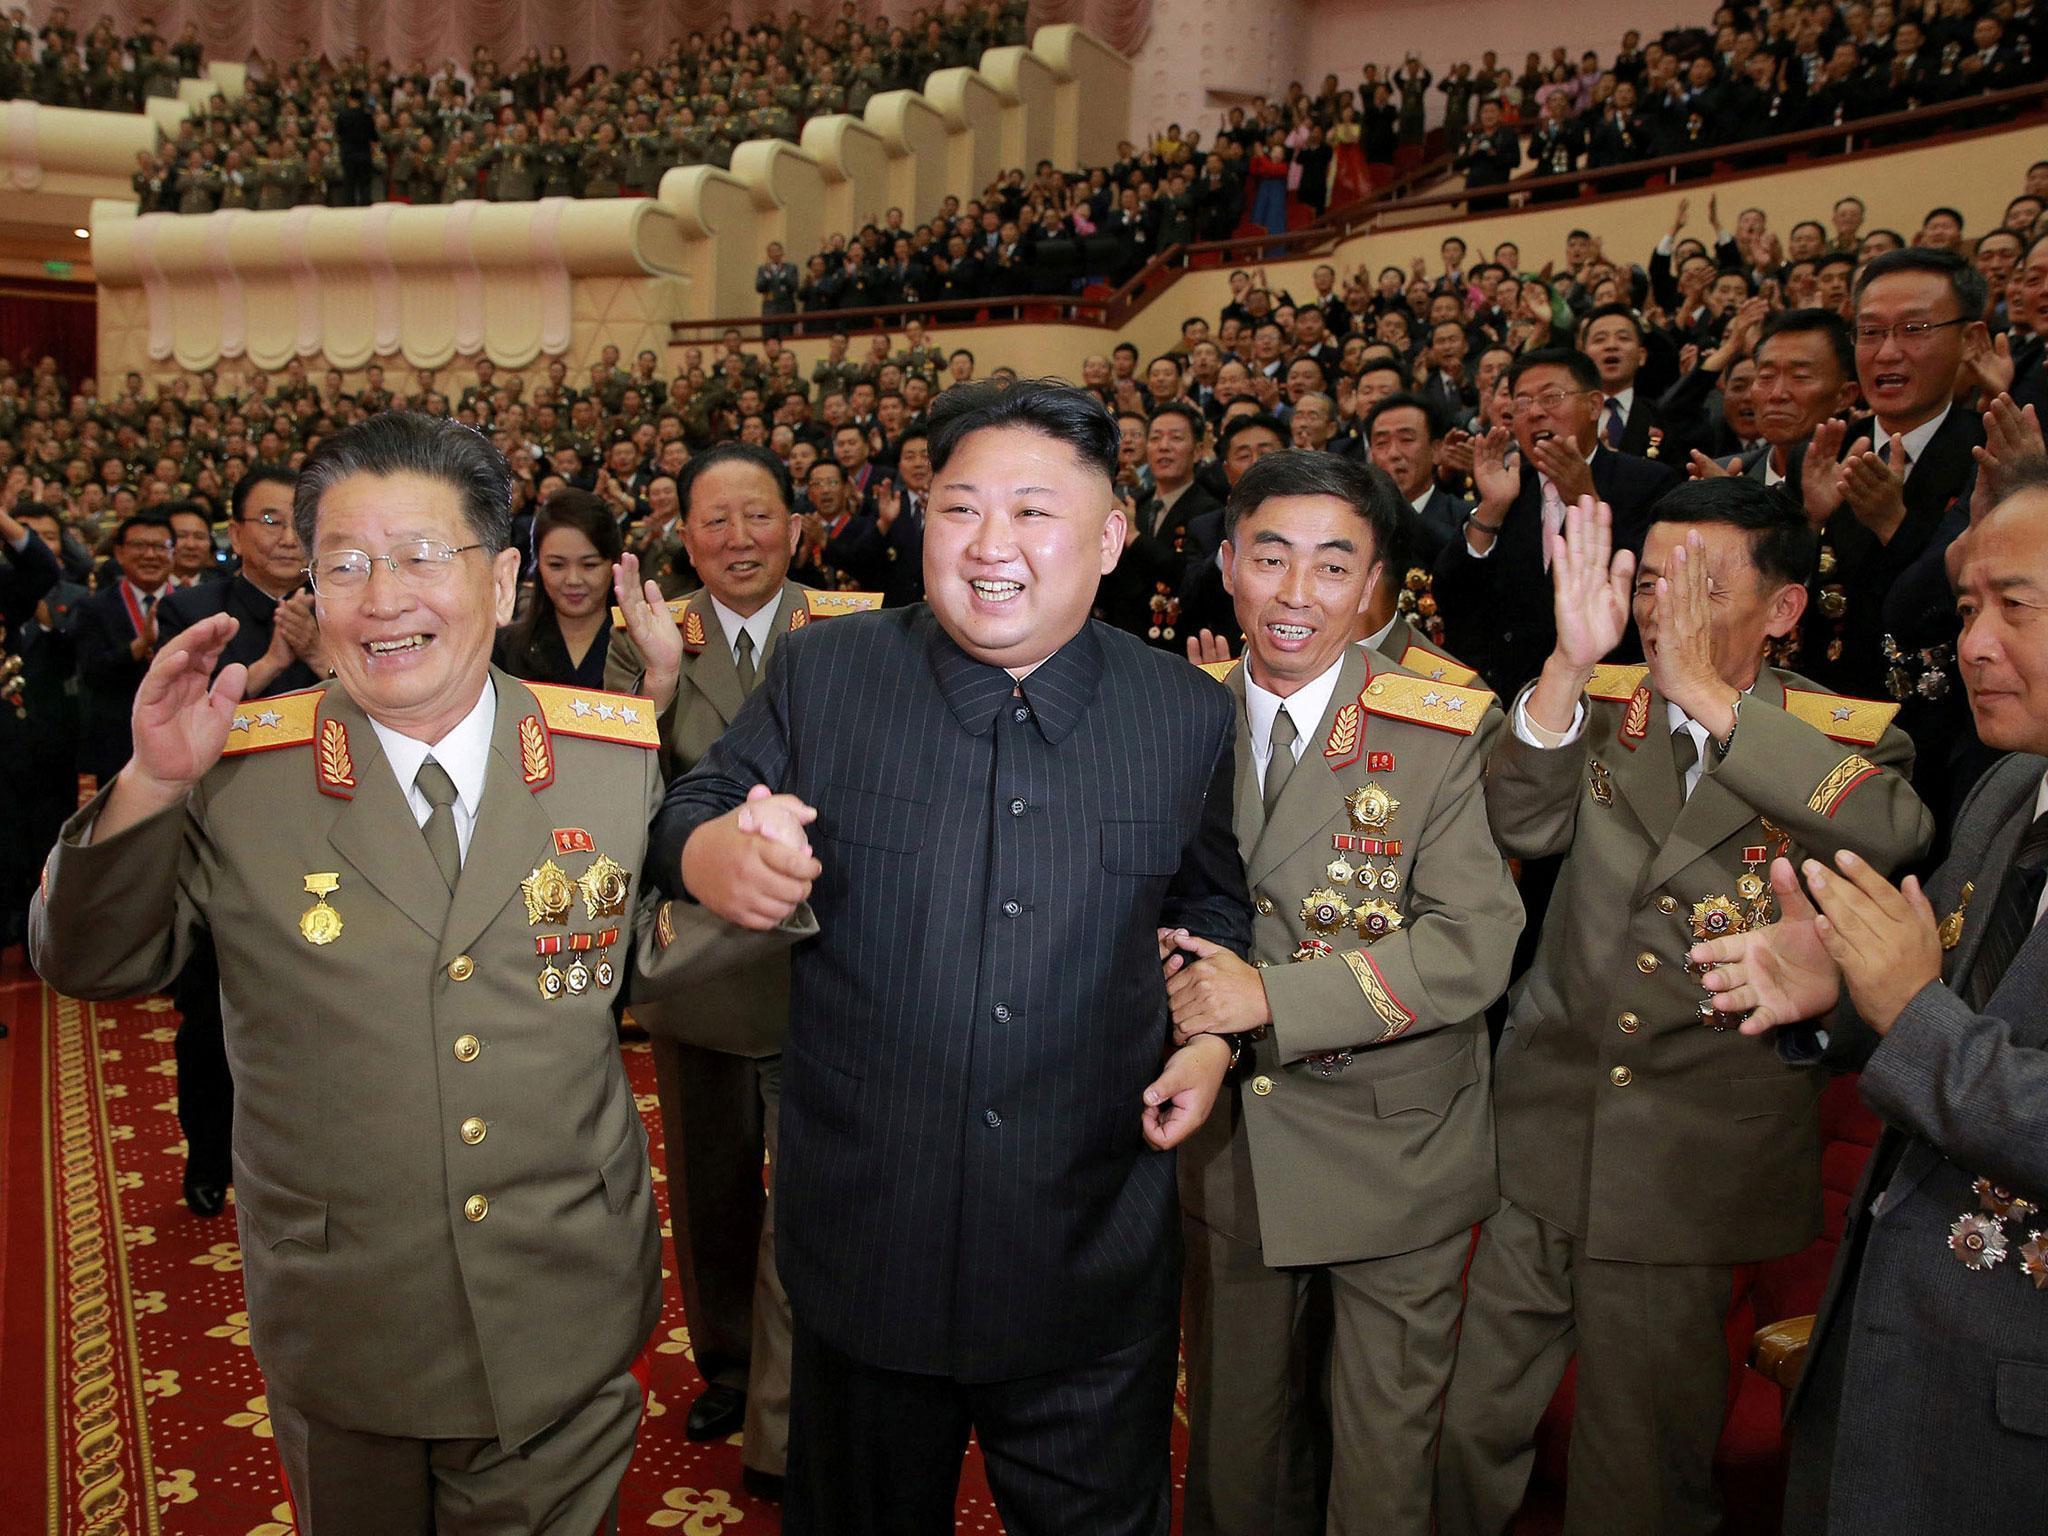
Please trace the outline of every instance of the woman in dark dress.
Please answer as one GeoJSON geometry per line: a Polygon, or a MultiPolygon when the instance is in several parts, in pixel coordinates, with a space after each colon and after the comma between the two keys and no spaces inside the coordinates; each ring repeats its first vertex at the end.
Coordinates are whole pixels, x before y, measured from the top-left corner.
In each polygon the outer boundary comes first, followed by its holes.
{"type": "Polygon", "coordinates": [[[527,610],[499,633],[494,659],[501,668],[524,680],[566,686],[602,688],[609,637],[612,568],[622,552],[623,538],[610,505],[595,494],[572,489],[555,492],[534,520],[538,576],[527,610]]]}

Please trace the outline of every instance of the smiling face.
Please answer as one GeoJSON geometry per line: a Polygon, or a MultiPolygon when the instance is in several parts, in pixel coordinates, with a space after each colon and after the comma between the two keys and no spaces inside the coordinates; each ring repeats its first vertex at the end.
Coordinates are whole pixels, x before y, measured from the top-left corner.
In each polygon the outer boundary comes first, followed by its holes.
{"type": "Polygon", "coordinates": [[[540,543],[537,560],[539,579],[558,615],[570,620],[590,619],[609,602],[611,566],[585,533],[571,526],[552,527],[540,543]]]}
{"type": "Polygon", "coordinates": [[[744,617],[754,613],[781,590],[801,530],[783,499],[776,478],[764,467],[738,461],[717,463],[699,474],[691,485],[689,506],[681,530],[685,552],[713,597],[744,617]]]}
{"type": "Polygon", "coordinates": [[[1221,570],[1245,638],[1251,676],[1261,686],[1285,696],[1329,670],[1356,636],[1382,565],[1368,521],[1344,499],[1330,495],[1271,496],[1241,518],[1221,551],[1221,570]]]}
{"type": "Polygon", "coordinates": [[[2048,492],[2034,487],[2011,496],[1969,533],[1956,598],[1963,625],[1957,648],[1978,734],[1986,745],[2000,751],[2048,752],[2048,492]]]}
{"type": "Polygon", "coordinates": [[[935,477],[925,529],[924,576],[928,601],[943,628],[965,652],[988,664],[1016,670],[1035,665],[1064,645],[1087,622],[1101,576],[1113,570],[1124,545],[1125,517],[1115,508],[1109,479],[1067,444],[1028,428],[1002,425],[974,431],[959,442],[935,477]]]}
{"type": "Polygon", "coordinates": [[[1513,385],[1513,431],[1525,458],[1532,454],[1535,444],[1555,436],[1574,441],[1582,452],[1589,453],[1594,445],[1598,392],[1585,389],[1565,366],[1542,364],[1525,369],[1513,385]]]}
{"type": "Polygon", "coordinates": [[[115,558],[126,579],[141,591],[152,592],[162,585],[171,572],[173,537],[163,525],[138,524],[129,528],[115,546],[115,558]]]}
{"type": "MultiPolygon", "coordinates": [[[[376,721],[417,739],[436,742],[473,708],[487,675],[495,632],[513,616],[519,565],[518,551],[507,548],[491,559],[479,548],[456,555],[430,585],[414,586],[377,559],[365,586],[349,591],[317,590],[315,606],[331,663],[349,697],[376,721]]],[[[354,474],[337,481],[321,497],[314,524],[314,560],[348,548],[380,556],[410,541],[436,540],[456,550],[476,542],[456,488],[446,480],[423,476],[354,474]]]]}
{"type": "Polygon", "coordinates": [[[1956,325],[1961,313],[1952,284],[1943,273],[1911,270],[1886,274],[1867,283],[1857,301],[1857,365],[1864,396],[1887,432],[1904,432],[1932,418],[1950,403],[1967,339],[1983,327],[1980,321],[1956,325]],[[1910,341],[1900,335],[1897,327],[1914,321],[1942,326],[1910,341]],[[1860,333],[1864,328],[1888,328],[1888,333],[1875,342],[1864,342],[1860,333]]]}
{"type": "Polygon", "coordinates": [[[1844,378],[1833,346],[1824,331],[1777,333],[1758,346],[1750,401],[1758,431],[1770,443],[1787,448],[1805,440],[1823,419],[1849,407],[1855,400],[1855,382],[1844,378]]]}
{"type": "Polygon", "coordinates": [[[1746,690],[1756,679],[1762,663],[1766,640],[1791,634],[1805,606],[1805,587],[1775,580],[1759,570],[1752,555],[1753,534],[1732,524],[1657,522],[1649,531],[1638,567],[1633,606],[1646,657],[1655,659],[1658,643],[1657,578],[1673,573],[1673,552],[1696,532],[1703,547],[1694,557],[1704,559],[1708,575],[1713,661],[1716,675],[1733,687],[1746,690]]]}

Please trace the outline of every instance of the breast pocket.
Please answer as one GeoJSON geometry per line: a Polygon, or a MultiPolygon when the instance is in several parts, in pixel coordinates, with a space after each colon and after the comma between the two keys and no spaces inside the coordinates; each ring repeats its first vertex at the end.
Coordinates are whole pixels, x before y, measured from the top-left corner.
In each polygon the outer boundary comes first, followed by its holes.
{"type": "Polygon", "coordinates": [[[834,842],[891,853],[912,854],[922,850],[930,809],[927,801],[873,788],[829,783],[819,797],[818,833],[834,842]]]}
{"type": "Polygon", "coordinates": [[[1115,874],[1153,878],[1170,876],[1178,870],[1181,860],[1181,841],[1178,827],[1174,823],[1151,820],[1106,820],[1101,823],[1101,858],[1104,869],[1115,874]]]}
{"type": "Polygon", "coordinates": [[[1996,1408],[2000,1423],[2006,1429],[2029,1436],[2048,1437],[2048,1364],[2014,1360],[2001,1360],[1997,1363],[1996,1386],[1996,1408]]]}

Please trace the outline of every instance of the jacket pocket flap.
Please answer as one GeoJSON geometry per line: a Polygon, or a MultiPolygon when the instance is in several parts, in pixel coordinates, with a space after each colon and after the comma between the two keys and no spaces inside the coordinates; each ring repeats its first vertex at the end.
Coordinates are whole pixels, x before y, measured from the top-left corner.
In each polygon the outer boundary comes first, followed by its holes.
{"type": "Polygon", "coordinates": [[[1412,1110],[1421,1110],[1441,1116],[1459,1092],[1477,1081],[1478,1071],[1470,1051],[1461,1051],[1456,1055],[1434,1065],[1379,1081],[1374,1084],[1375,1109],[1378,1116],[1384,1117],[1412,1110]]]}
{"type": "Polygon", "coordinates": [[[901,853],[917,853],[923,846],[930,809],[928,803],[869,788],[828,783],[819,798],[818,831],[837,841],[901,853]]]}
{"type": "Polygon", "coordinates": [[[631,1127],[618,1149],[606,1159],[600,1170],[608,1208],[614,1214],[623,1211],[638,1189],[648,1170],[648,1155],[643,1133],[637,1124],[631,1127]]]}
{"type": "Polygon", "coordinates": [[[2001,1359],[1997,1364],[1996,1385],[1996,1409],[2002,1427],[2022,1434],[2048,1437],[2048,1364],[2001,1359]]]}
{"type": "Polygon", "coordinates": [[[1114,873],[1155,877],[1172,875],[1179,869],[1181,861],[1181,842],[1179,830],[1175,823],[1153,820],[1106,820],[1101,823],[1101,855],[1104,868],[1114,873]]]}
{"type": "Polygon", "coordinates": [[[1795,1120],[1811,1111],[1818,1089],[1814,1074],[1789,1067],[1784,1071],[1767,1076],[1736,1078],[1728,1083],[1728,1101],[1733,1110],[1733,1118],[1738,1121],[1777,1116],[1795,1120]]]}
{"type": "Polygon", "coordinates": [[[328,1246],[327,1228],[328,1202],[238,1172],[236,1180],[236,1205],[257,1238],[273,1250],[287,1242],[297,1242],[314,1251],[325,1251],[328,1246]]]}

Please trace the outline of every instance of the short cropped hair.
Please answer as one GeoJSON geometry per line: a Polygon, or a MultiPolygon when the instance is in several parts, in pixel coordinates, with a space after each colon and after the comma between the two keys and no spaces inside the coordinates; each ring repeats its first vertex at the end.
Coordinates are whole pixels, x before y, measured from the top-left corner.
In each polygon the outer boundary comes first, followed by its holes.
{"type": "Polygon", "coordinates": [[[1332,496],[1347,503],[1369,526],[1372,537],[1372,560],[1390,559],[1401,536],[1400,517],[1406,503],[1391,478],[1375,466],[1329,453],[1291,448],[1263,456],[1254,463],[1232,489],[1225,507],[1225,538],[1234,538],[1239,523],[1270,498],[1298,496],[1332,496]]]}
{"type": "Polygon", "coordinates": [[[1056,379],[1041,379],[1004,384],[993,380],[959,385],[943,393],[931,410],[928,423],[929,451],[934,473],[939,473],[966,437],[983,429],[1022,428],[1070,446],[1086,465],[1113,481],[1120,468],[1121,433],[1114,418],[1094,393],[1056,379]]]}
{"type": "Polygon", "coordinates": [[[766,472],[773,480],[783,509],[790,510],[794,503],[794,492],[789,469],[768,447],[728,440],[691,457],[675,480],[682,516],[687,520],[692,489],[697,480],[710,470],[722,464],[745,464],[766,472]]]}
{"type": "Polygon", "coordinates": [[[358,475],[385,477],[409,474],[440,480],[457,491],[465,523],[488,558],[508,548],[511,536],[512,473],[504,456],[482,432],[445,417],[397,411],[375,414],[322,441],[306,460],[296,481],[293,512],[294,529],[305,550],[313,551],[319,506],[327,491],[342,480],[358,475]]]}
{"type": "Polygon", "coordinates": [[[1722,476],[1680,482],[1656,502],[1651,521],[1690,525],[1716,523],[1734,526],[1750,533],[1751,560],[1761,575],[1770,581],[1803,585],[1813,574],[1818,556],[1818,535],[1797,503],[1778,488],[1744,476],[1722,476]]]}

